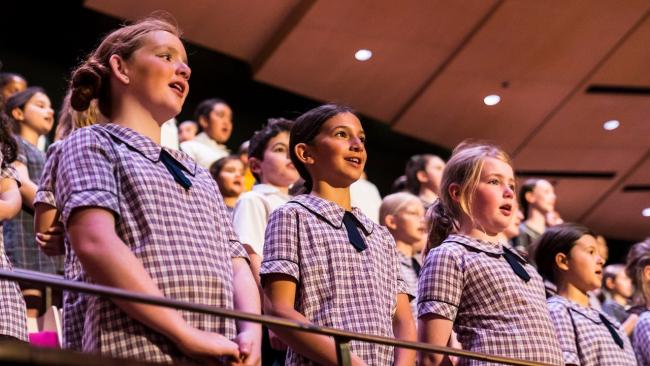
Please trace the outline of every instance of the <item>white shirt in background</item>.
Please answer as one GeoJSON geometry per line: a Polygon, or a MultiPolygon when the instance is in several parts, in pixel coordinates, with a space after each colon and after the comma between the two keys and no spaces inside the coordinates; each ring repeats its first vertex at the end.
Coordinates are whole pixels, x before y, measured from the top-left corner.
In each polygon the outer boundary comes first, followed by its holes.
{"type": "Polygon", "coordinates": [[[218,143],[210,138],[205,132],[200,132],[194,139],[180,143],[180,149],[189,155],[201,166],[209,170],[210,165],[221,158],[229,155],[230,153],[226,146],[218,143]]]}

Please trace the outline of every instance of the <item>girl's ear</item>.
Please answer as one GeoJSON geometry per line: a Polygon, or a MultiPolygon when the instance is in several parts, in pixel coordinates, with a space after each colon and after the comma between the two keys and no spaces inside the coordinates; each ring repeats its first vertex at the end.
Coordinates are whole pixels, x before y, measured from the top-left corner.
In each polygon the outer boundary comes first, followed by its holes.
{"type": "Polygon", "coordinates": [[[451,183],[453,184],[450,184],[448,191],[451,198],[456,202],[460,202],[460,185],[456,183],[451,183]]]}
{"type": "Polygon", "coordinates": [[[525,193],[524,198],[528,203],[534,203],[535,199],[534,194],[532,191],[525,193]]]}
{"type": "Polygon", "coordinates": [[[262,175],[260,163],[257,158],[253,157],[250,157],[248,161],[249,166],[251,171],[259,176],[261,176],[262,175]]]}
{"type": "Polygon", "coordinates": [[[313,165],[315,161],[311,154],[311,152],[309,146],[305,143],[299,143],[294,147],[294,151],[298,159],[299,160],[305,165],[313,165]]]}
{"type": "Polygon", "coordinates": [[[19,108],[17,107],[11,110],[11,115],[13,119],[17,121],[21,121],[24,120],[24,112],[19,108]]]}
{"type": "Polygon", "coordinates": [[[425,171],[424,170],[420,170],[416,172],[416,178],[420,183],[424,183],[428,181],[428,177],[425,171]]]}
{"type": "Polygon", "coordinates": [[[557,253],[555,257],[555,264],[558,269],[562,271],[568,271],[569,269],[568,261],[568,257],[566,254],[562,253],[557,253]]]}
{"type": "Polygon", "coordinates": [[[396,230],[397,228],[395,217],[394,215],[390,214],[385,216],[383,224],[390,230],[396,230]]]}
{"type": "Polygon", "coordinates": [[[109,57],[109,64],[111,68],[113,75],[120,81],[127,86],[130,82],[128,74],[128,69],[125,61],[118,55],[114,54],[109,57]]]}

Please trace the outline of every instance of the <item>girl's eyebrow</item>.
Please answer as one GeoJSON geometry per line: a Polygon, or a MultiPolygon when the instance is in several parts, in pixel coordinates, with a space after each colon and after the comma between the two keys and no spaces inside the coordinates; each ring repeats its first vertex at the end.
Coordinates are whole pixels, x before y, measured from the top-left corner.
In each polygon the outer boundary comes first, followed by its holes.
{"type": "MultiPolygon", "coordinates": [[[[352,128],[352,127],[345,125],[337,125],[332,128],[332,130],[336,130],[336,129],[340,128],[350,131],[354,130],[352,128]]],[[[357,133],[360,135],[365,135],[365,131],[362,129],[357,133]]]]}

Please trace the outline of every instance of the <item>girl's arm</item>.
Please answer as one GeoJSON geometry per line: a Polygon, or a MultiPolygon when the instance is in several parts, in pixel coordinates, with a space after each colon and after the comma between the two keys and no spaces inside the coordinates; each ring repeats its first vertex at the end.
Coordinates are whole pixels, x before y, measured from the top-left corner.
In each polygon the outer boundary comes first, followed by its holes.
{"type": "Polygon", "coordinates": [[[30,179],[28,171],[27,166],[21,162],[15,160],[12,164],[16,170],[18,174],[21,184],[20,188],[20,192],[23,201],[23,205],[33,210],[34,208],[33,203],[38,187],[34,182],[30,179]]]}
{"type": "Polygon", "coordinates": [[[48,255],[58,255],[65,254],[63,225],[59,222],[59,213],[55,207],[38,201],[34,206],[34,231],[36,235],[35,241],[43,252],[48,255]]]}
{"type": "MultiPolygon", "coordinates": [[[[269,315],[285,318],[307,324],[311,322],[294,308],[296,289],[296,284],[295,279],[287,275],[277,274],[270,274],[265,276],[264,290],[265,294],[264,305],[264,312],[269,315]]],[[[285,343],[295,351],[312,360],[316,360],[319,364],[337,366],[337,359],[335,342],[331,337],[279,327],[269,326],[281,339],[285,343]]],[[[366,365],[358,356],[353,354],[351,356],[353,365],[366,365]]]]}
{"type": "Polygon", "coordinates": [[[10,219],[16,215],[21,209],[22,201],[17,182],[13,179],[7,178],[2,178],[0,181],[0,221],[10,219]]]}
{"type": "MultiPolygon", "coordinates": [[[[407,341],[416,341],[417,337],[415,325],[409,301],[408,295],[400,292],[397,296],[397,306],[395,314],[393,318],[393,330],[396,338],[407,341]]],[[[416,351],[414,350],[402,348],[395,348],[395,359],[394,364],[395,366],[404,365],[415,365],[416,351]]]]}
{"type": "MultiPolygon", "coordinates": [[[[71,244],[84,268],[96,283],[154,296],[164,296],[139,261],[115,232],[115,222],[113,214],[104,208],[82,207],[72,212],[67,223],[67,233],[71,244]]],[[[202,331],[189,325],[177,311],[173,309],[120,300],[113,300],[115,304],[133,318],[166,336],[188,355],[199,357],[231,356],[235,358],[239,357],[238,345],[221,335],[202,331]]]]}
{"type": "MultiPolygon", "coordinates": [[[[233,258],[232,262],[233,270],[234,306],[236,310],[256,314],[261,314],[261,303],[258,290],[259,291],[248,264],[244,258],[233,258]]],[[[235,341],[239,344],[240,357],[244,357],[244,365],[258,365],[261,361],[261,347],[262,329],[261,324],[241,321],[237,322],[239,333],[235,341]]]]}
{"type": "MultiPolygon", "coordinates": [[[[438,346],[447,346],[450,338],[453,322],[450,320],[441,316],[433,314],[428,314],[419,319],[418,332],[418,337],[420,342],[424,342],[438,346]]],[[[426,366],[453,365],[449,357],[445,355],[432,353],[419,352],[419,365],[426,366]]]]}

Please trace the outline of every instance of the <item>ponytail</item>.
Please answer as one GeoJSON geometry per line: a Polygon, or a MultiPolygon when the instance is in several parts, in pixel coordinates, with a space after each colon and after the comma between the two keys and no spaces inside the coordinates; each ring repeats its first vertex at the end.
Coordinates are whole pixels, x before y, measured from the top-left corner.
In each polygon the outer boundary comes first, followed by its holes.
{"type": "Polygon", "coordinates": [[[423,255],[426,256],[430,250],[440,245],[453,231],[457,230],[457,226],[453,217],[444,206],[441,200],[437,199],[428,211],[428,221],[431,227],[428,238],[426,247],[423,255]]]}

